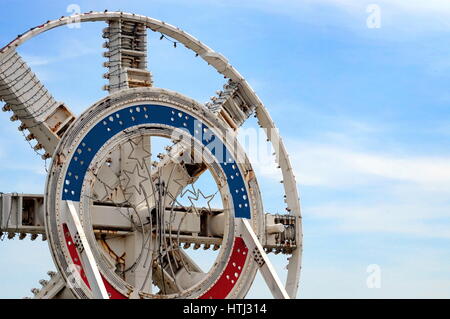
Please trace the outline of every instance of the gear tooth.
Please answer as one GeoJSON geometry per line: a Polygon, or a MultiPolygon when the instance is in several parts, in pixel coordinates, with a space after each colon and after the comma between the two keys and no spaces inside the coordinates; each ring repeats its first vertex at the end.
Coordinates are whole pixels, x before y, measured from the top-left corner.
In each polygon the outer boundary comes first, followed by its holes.
{"type": "Polygon", "coordinates": [[[2,111],[5,112],[11,111],[11,106],[9,104],[5,104],[2,108],[2,111]]]}
{"type": "Polygon", "coordinates": [[[40,279],[42,280],[39,280],[39,284],[43,287],[47,286],[48,282],[48,281],[44,279],[40,279]]]}
{"type": "Polygon", "coordinates": [[[38,151],[42,149],[43,148],[42,144],[39,143],[37,144],[32,148],[36,151],[38,151]]]}
{"type": "Polygon", "coordinates": [[[32,288],[30,291],[36,296],[40,291],[38,288],[32,288]]]}

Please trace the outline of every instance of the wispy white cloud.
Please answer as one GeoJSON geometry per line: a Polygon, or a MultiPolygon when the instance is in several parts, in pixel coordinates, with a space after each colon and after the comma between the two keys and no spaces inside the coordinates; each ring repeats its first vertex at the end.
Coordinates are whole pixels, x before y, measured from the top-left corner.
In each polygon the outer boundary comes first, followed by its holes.
{"type": "MultiPolygon", "coordinates": [[[[382,184],[388,182],[412,183],[422,188],[431,190],[450,189],[450,157],[446,156],[406,155],[399,155],[394,152],[378,152],[367,150],[351,143],[351,139],[343,132],[334,134],[327,133],[329,137],[342,142],[350,141],[350,145],[329,144],[294,140],[287,140],[287,147],[290,152],[290,158],[299,183],[303,185],[332,188],[353,187],[364,185],[382,184]]],[[[279,179],[279,173],[273,159],[267,151],[259,152],[254,151],[253,163],[260,174],[268,178],[279,179]]]]}
{"type": "Polygon", "coordinates": [[[22,58],[26,60],[28,65],[31,67],[36,66],[43,66],[48,64],[52,61],[48,58],[46,58],[39,56],[24,54],[23,53],[22,58]]]}
{"type": "Polygon", "coordinates": [[[376,4],[392,13],[413,15],[420,16],[441,16],[446,15],[450,16],[450,4],[445,0],[431,0],[427,1],[417,0],[305,0],[301,1],[293,0],[264,0],[260,1],[247,1],[247,4],[257,6],[261,8],[276,7],[287,12],[296,13],[291,11],[294,8],[299,9],[306,8],[310,8],[328,6],[338,8],[353,13],[365,12],[365,10],[369,4],[376,4]]]}
{"type": "Polygon", "coordinates": [[[334,202],[315,206],[308,208],[306,212],[310,218],[313,218],[330,221],[333,226],[329,226],[331,230],[349,233],[389,233],[399,235],[404,235],[417,237],[438,238],[450,239],[450,213],[443,203],[424,202],[412,199],[408,197],[411,203],[405,203],[406,198],[396,198],[397,202],[386,201],[361,203],[359,200],[355,205],[348,201],[334,202]]]}
{"type": "MultiPolygon", "coordinates": [[[[286,143],[300,190],[307,188],[328,194],[318,203],[310,203],[303,208],[303,214],[315,220],[325,221],[329,230],[347,233],[388,233],[407,236],[450,239],[450,211],[447,206],[450,193],[450,156],[430,156],[416,152],[409,154],[403,150],[385,148],[381,151],[372,148],[373,141],[382,139],[386,132],[372,124],[368,125],[362,122],[350,121],[351,125],[339,132],[320,133],[320,138],[311,138],[307,141],[287,138],[286,143]],[[340,198],[332,193],[346,194],[340,198]]],[[[258,176],[278,184],[281,179],[281,172],[276,166],[270,152],[260,152],[263,156],[253,156],[253,163],[258,176]]]]}
{"type": "Polygon", "coordinates": [[[205,5],[213,5],[225,7],[229,6],[236,7],[251,8],[273,14],[282,14],[306,23],[330,26],[335,26],[341,28],[345,27],[352,28],[354,31],[367,29],[365,24],[368,14],[366,11],[368,5],[373,4],[378,5],[381,9],[383,25],[389,26],[389,30],[423,32],[445,30],[450,29],[450,23],[448,19],[450,16],[450,3],[446,0],[431,0],[427,1],[417,0],[304,0],[300,1],[296,0],[252,0],[243,2],[235,0],[230,0],[225,2],[217,0],[213,1],[197,0],[196,3],[205,3],[205,5]]]}
{"type": "Polygon", "coordinates": [[[349,256],[349,250],[353,248],[352,253],[361,257],[356,261],[352,258],[343,258],[336,262],[323,256],[306,255],[302,269],[302,278],[299,297],[304,298],[449,298],[448,290],[449,280],[447,274],[447,251],[439,249],[432,249],[419,245],[411,245],[405,244],[394,247],[384,247],[377,252],[369,253],[354,246],[337,248],[334,254],[349,256]],[[377,264],[381,271],[381,287],[377,289],[369,289],[366,283],[368,275],[366,267],[370,264],[377,264]]]}
{"type": "Polygon", "coordinates": [[[50,56],[42,56],[25,52],[21,54],[22,58],[25,60],[30,67],[37,66],[44,66],[55,63],[77,58],[88,55],[95,54],[100,55],[102,51],[100,47],[96,48],[91,47],[82,41],[77,39],[69,38],[61,41],[57,54],[50,56]]]}
{"type": "Polygon", "coordinates": [[[414,183],[432,189],[438,187],[450,186],[450,157],[402,156],[391,154],[376,153],[369,151],[360,151],[344,147],[306,143],[292,143],[291,149],[300,150],[292,154],[294,168],[298,172],[299,180],[302,184],[330,187],[353,186],[377,182],[394,181],[414,183]]]}
{"type": "Polygon", "coordinates": [[[403,235],[443,238],[450,238],[450,212],[448,208],[448,197],[450,190],[450,157],[398,156],[394,154],[382,154],[336,146],[299,144],[295,149],[304,150],[292,155],[294,169],[297,171],[299,185],[340,190],[346,189],[347,194],[360,194],[342,199],[333,198],[328,201],[325,197],[322,203],[309,207],[303,212],[314,218],[331,221],[336,231],[351,232],[385,232],[403,235]],[[365,191],[358,188],[366,187],[365,191]]]}

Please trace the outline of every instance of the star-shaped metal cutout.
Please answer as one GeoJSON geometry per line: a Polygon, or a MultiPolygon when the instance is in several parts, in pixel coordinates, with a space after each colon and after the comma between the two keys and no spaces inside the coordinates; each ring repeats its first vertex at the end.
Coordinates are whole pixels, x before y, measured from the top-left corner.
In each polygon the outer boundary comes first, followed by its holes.
{"type": "Polygon", "coordinates": [[[144,138],[142,135],[140,139],[136,144],[133,140],[129,140],[130,145],[132,149],[129,155],[128,154],[128,159],[133,160],[135,160],[141,169],[145,169],[146,163],[150,164],[151,154],[150,152],[145,149],[144,144],[144,138]],[[137,152],[138,151],[143,152],[144,156],[136,154],[137,152]],[[145,160],[148,159],[148,161],[145,160]]]}
{"type": "Polygon", "coordinates": [[[105,182],[99,177],[98,176],[93,174],[94,178],[100,183],[105,192],[105,195],[101,198],[99,198],[99,194],[95,192],[97,196],[99,201],[103,202],[104,201],[108,201],[112,200],[111,196],[114,191],[114,188],[109,185],[105,182]]]}
{"type": "MultiPolygon", "coordinates": [[[[203,193],[199,188],[195,188],[194,184],[190,184],[192,190],[188,188],[183,192],[180,194],[180,198],[183,198],[186,194],[190,194],[194,196],[187,195],[188,200],[190,201],[192,210],[198,213],[196,205],[195,206],[194,201],[199,201],[201,195],[204,200],[208,199],[207,200],[207,205],[210,213],[212,211],[210,203],[214,198],[218,191],[216,193],[206,196],[203,193]]],[[[202,207],[205,208],[207,207],[202,207]]]]}
{"type": "Polygon", "coordinates": [[[135,165],[133,171],[131,171],[123,170],[123,172],[126,177],[127,181],[124,187],[125,193],[126,194],[133,194],[133,192],[127,190],[134,188],[139,195],[143,194],[142,193],[142,187],[143,189],[142,183],[148,180],[148,177],[144,176],[140,174],[138,165],[135,165]]]}

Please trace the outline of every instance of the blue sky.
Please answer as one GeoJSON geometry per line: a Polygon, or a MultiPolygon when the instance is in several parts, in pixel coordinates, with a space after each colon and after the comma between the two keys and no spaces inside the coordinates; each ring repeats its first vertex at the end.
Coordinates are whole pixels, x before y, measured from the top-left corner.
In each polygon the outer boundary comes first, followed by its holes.
{"type": "MultiPolygon", "coordinates": [[[[153,17],[180,27],[225,56],[247,79],[264,102],[278,126],[290,153],[301,195],[304,226],[304,256],[299,298],[379,298],[450,297],[450,204],[450,111],[450,40],[450,3],[445,0],[371,0],[276,0],[218,1],[206,0],[176,1],[46,1],[0,0],[0,43],[5,44],[29,28],[66,14],[68,4],[77,3],[83,12],[104,9],[129,11],[153,17]],[[381,268],[381,288],[368,289],[366,267],[375,263],[381,268]],[[381,28],[367,28],[367,4],[378,4],[381,10],[381,28]]],[[[77,115],[106,93],[100,90],[103,84],[101,23],[82,25],[80,29],[58,28],[26,43],[19,51],[56,98],[67,103],[77,115]]],[[[223,83],[223,79],[200,59],[181,47],[174,49],[167,41],[159,41],[157,34],[149,34],[149,66],[154,76],[156,86],[173,89],[205,103],[223,83]]],[[[0,120],[0,191],[43,193],[45,178],[44,164],[26,144],[7,114],[1,114],[0,120]]],[[[15,240],[0,242],[0,297],[23,297],[53,267],[46,243],[15,240]]],[[[278,171],[268,165],[257,165],[266,211],[275,212],[283,209],[278,171]]],[[[256,297],[271,297],[259,277],[249,296],[256,297]]],[[[276,264],[280,269],[284,260],[277,257],[276,264]]]]}

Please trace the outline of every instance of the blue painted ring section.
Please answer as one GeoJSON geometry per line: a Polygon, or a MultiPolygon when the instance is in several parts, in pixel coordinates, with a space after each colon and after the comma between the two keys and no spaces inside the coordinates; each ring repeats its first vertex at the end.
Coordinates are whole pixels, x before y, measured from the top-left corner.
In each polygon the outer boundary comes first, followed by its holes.
{"type": "Polygon", "coordinates": [[[249,199],[243,178],[239,170],[235,159],[220,139],[214,134],[212,130],[196,118],[191,115],[171,107],[160,105],[151,104],[131,106],[112,113],[97,123],[86,135],[74,151],[64,181],[62,200],[80,201],[81,188],[88,168],[92,160],[103,145],[115,135],[132,126],[150,124],[161,124],[177,129],[182,129],[209,149],[225,173],[229,189],[234,204],[235,217],[251,219],[249,199]]]}

